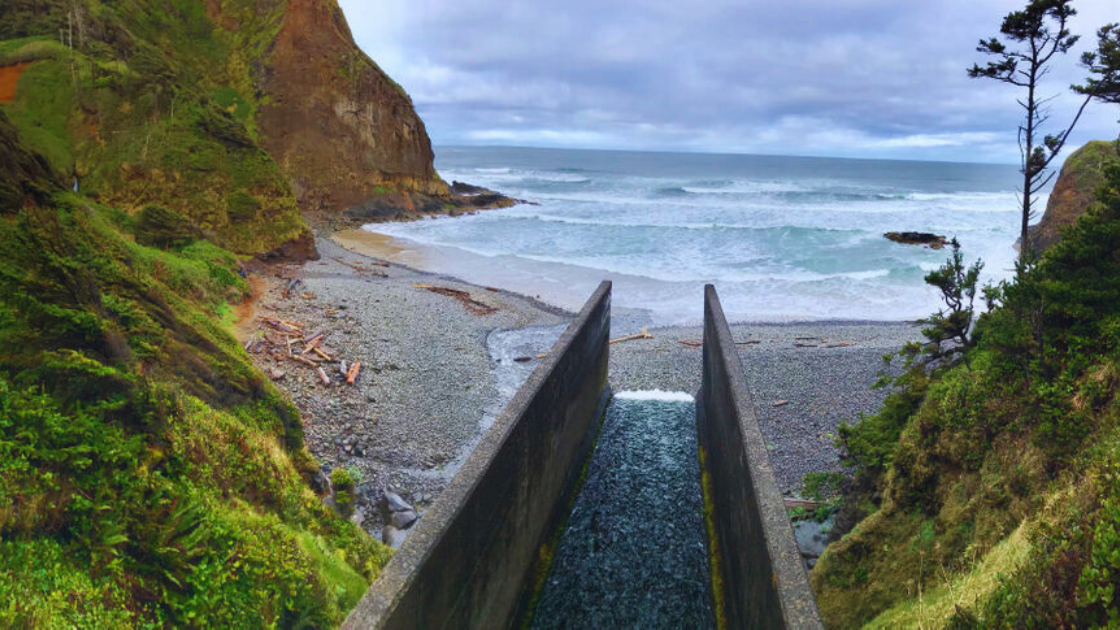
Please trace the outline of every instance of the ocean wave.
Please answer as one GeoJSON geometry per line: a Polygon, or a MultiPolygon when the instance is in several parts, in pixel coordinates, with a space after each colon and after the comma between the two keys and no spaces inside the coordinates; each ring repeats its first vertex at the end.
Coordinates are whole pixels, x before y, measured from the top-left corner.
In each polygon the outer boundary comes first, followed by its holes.
{"type": "Polygon", "coordinates": [[[871,232],[863,229],[789,225],[758,225],[712,222],[697,222],[659,223],[655,222],[608,220],[555,215],[544,213],[509,215],[505,220],[521,220],[574,225],[620,228],[702,230],[740,230],[756,232],[795,232],[819,234],[840,234],[873,236],[878,239],[881,235],[877,231],[871,232]]]}
{"type": "Polygon", "coordinates": [[[496,167],[492,168],[488,167],[478,167],[474,169],[475,172],[487,174],[507,174],[511,173],[511,169],[508,167],[496,167]]]}
{"type": "Polygon", "coordinates": [[[522,180],[526,182],[537,181],[556,183],[584,183],[592,181],[588,177],[579,175],[564,173],[550,173],[530,172],[522,175],[522,180]]]}
{"type": "Polygon", "coordinates": [[[803,186],[788,182],[760,181],[729,181],[725,182],[718,182],[700,183],[687,185],[680,187],[685,193],[704,195],[744,195],[767,194],[803,192],[809,190],[803,186]]]}

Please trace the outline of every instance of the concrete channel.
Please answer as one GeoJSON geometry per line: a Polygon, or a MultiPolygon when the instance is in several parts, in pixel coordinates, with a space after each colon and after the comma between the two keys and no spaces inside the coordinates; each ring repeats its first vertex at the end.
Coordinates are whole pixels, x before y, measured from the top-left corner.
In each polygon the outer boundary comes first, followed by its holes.
{"type": "MultiPolygon", "coordinates": [[[[618,627],[820,628],[819,616],[769,463],[732,339],[713,286],[705,288],[704,381],[694,405],[630,404],[638,395],[625,394],[607,411],[611,396],[608,380],[611,283],[603,282],[488,431],[444,492],[421,520],[346,621],[343,628],[413,629],[423,628],[581,627],[581,621],[618,627]],[[662,545],[682,542],[692,551],[660,567],[681,566],[680,575],[664,574],[644,587],[627,588],[645,578],[640,567],[659,558],[657,546],[631,546],[635,539],[610,532],[612,514],[627,508],[606,490],[611,484],[625,484],[630,495],[649,502],[651,510],[661,513],[669,502],[678,506],[679,518],[658,521],[681,529],[670,536],[650,536],[662,545]],[[601,544],[616,544],[612,568],[589,566],[601,544]],[[645,467],[662,478],[664,493],[649,493],[639,473],[645,467]],[[676,580],[655,604],[641,594],[653,585],[676,580]],[[663,438],[643,445],[635,436],[665,430],[663,438]],[[689,605],[671,605],[676,595],[689,599],[689,605]],[[571,616],[573,600],[586,615],[571,616]],[[619,581],[604,592],[601,584],[619,581]]],[[[635,509],[630,524],[649,518],[635,509]]]]}

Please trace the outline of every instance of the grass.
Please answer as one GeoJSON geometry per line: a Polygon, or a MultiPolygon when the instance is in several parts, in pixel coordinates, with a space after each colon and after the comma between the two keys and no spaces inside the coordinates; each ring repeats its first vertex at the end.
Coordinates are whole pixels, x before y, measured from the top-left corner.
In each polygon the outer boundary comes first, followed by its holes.
{"type": "Polygon", "coordinates": [[[943,628],[959,608],[969,608],[1000,586],[1004,578],[1014,573],[1028,557],[1029,545],[1027,535],[1028,524],[1024,522],[976,563],[967,572],[955,574],[940,568],[933,571],[937,576],[936,585],[922,592],[921,587],[914,596],[880,614],[865,627],[869,629],[882,628],[943,628]]]}

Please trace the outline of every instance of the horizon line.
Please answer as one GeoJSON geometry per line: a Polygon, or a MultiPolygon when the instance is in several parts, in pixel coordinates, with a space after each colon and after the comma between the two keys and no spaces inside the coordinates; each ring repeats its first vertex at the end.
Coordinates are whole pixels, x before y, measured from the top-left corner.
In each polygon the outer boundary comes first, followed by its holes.
{"type": "MultiPolygon", "coordinates": [[[[548,151],[582,151],[612,153],[679,154],[692,155],[787,158],[796,159],[846,160],[853,161],[931,163],[1007,167],[1021,168],[1021,165],[1001,162],[982,162],[940,159],[925,159],[878,157],[862,157],[769,153],[742,153],[729,151],[687,150],[604,148],[520,145],[512,144],[442,144],[432,143],[433,150],[438,148],[457,149],[522,149],[548,151]]],[[[1077,149],[1070,149],[1071,153],[1077,149]]]]}

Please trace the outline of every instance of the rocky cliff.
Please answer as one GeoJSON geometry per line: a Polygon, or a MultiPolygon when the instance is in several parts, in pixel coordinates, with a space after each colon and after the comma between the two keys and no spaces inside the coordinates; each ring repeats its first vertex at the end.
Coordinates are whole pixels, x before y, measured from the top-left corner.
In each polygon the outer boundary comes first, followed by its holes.
{"type": "Polygon", "coordinates": [[[1029,236],[1035,249],[1039,251],[1047,249],[1059,239],[1062,228],[1074,224],[1085,212],[1094,199],[1097,189],[1104,181],[1105,166],[1112,163],[1120,163],[1120,142],[1093,141],[1087,144],[1070,155],[1063,165],[1040,222],[1030,228],[1029,236]]]}
{"type": "Polygon", "coordinates": [[[216,243],[239,253],[298,259],[316,256],[304,218],[332,221],[350,209],[356,222],[491,205],[483,197],[454,195],[434,171],[430,139],[407,94],[357,47],[336,0],[184,0],[167,3],[142,0],[125,4],[77,0],[13,0],[0,6],[0,105],[27,142],[45,156],[56,170],[92,197],[133,214],[153,202],[184,215],[216,243]]]}
{"type": "Polygon", "coordinates": [[[264,146],[290,177],[304,212],[337,212],[392,193],[414,193],[447,197],[449,188],[435,173],[430,139],[406,92],[356,46],[344,17],[335,0],[288,0],[280,29],[253,72],[258,89],[270,97],[258,116],[264,146]]]}

